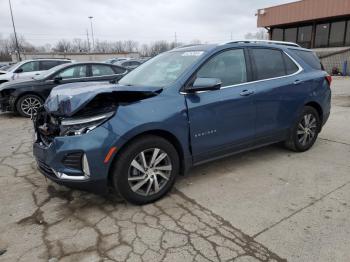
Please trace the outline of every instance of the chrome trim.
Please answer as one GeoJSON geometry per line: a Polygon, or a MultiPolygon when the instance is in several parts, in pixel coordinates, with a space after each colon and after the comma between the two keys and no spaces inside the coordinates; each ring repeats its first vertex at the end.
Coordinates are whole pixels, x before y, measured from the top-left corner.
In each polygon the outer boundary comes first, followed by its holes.
{"type": "Polygon", "coordinates": [[[84,176],[86,175],[80,176],[70,176],[64,173],[55,171],[53,168],[52,170],[56,176],[58,178],[64,180],[68,180],[81,181],[86,180],[90,177],[84,176]]]}
{"type": "MultiPolygon", "coordinates": [[[[288,56],[295,64],[298,68],[298,71],[292,74],[278,77],[271,78],[259,80],[237,84],[228,86],[221,87],[218,91],[222,89],[230,88],[239,86],[243,86],[249,84],[259,83],[260,82],[273,80],[285,78],[290,77],[296,75],[300,73],[304,70],[298,62],[287,53],[286,52],[282,50],[282,52],[288,56]]],[[[192,94],[190,93],[181,91],[180,94],[186,95],[187,94],[192,94]]],[[[197,91],[199,92],[194,92],[197,93],[212,92],[210,91],[197,91]]]]}
{"type": "Polygon", "coordinates": [[[68,120],[62,120],[61,125],[64,126],[77,125],[84,124],[101,120],[111,117],[114,113],[115,112],[111,112],[91,117],[85,118],[80,118],[68,120]]]}

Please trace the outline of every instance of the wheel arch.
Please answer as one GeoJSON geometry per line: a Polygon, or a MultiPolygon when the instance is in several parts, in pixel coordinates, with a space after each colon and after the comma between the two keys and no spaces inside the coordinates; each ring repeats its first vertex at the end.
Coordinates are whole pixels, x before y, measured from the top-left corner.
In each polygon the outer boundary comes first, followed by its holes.
{"type": "Polygon", "coordinates": [[[180,162],[180,175],[182,175],[186,173],[187,167],[184,150],[179,140],[175,135],[168,131],[160,129],[156,129],[152,130],[148,130],[140,133],[136,135],[131,138],[124,144],[119,148],[117,152],[114,156],[111,162],[108,172],[108,183],[111,184],[111,181],[114,165],[120,153],[121,154],[122,153],[124,148],[125,148],[131,143],[137,139],[144,136],[151,135],[157,136],[167,140],[168,141],[173,145],[178,153],[179,158],[180,162]]]}
{"type": "Polygon", "coordinates": [[[307,103],[306,102],[305,106],[309,106],[315,108],[318,113],[322,124],[323,122],[323,110],[319,103],[318,103],[314,101],[311,101],[307,103]]]}

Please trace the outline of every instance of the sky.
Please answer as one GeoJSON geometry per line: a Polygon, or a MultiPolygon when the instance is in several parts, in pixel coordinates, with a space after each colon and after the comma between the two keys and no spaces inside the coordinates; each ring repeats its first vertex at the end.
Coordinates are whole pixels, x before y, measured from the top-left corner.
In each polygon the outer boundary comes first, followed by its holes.
{"type": "MultiPolygon", "coordinates": [[[[144,44],[159,40],[174,41],[176,32],[178,42],[188,43],[194,40],[213,43],[230,40],[232,35],[232,40],[243,39],[246,33],[257,31],[255,14],[258,9],[292,1],[289,0],[11,0],[17,32],[18,35],[23,35],[27,41],[35,45],[42,45],[48,43],[53,44],[61,39],[70,40],[76,38],[86,39],[86,30],[91,34],[90,23],[88,16],[93,16],[92,20],[95,39],[111,41],[124,40],[134,40],[144,44]]],[[[0,36],[6,37],[13,32],[8,0],[0,0],[0,36]]]]}

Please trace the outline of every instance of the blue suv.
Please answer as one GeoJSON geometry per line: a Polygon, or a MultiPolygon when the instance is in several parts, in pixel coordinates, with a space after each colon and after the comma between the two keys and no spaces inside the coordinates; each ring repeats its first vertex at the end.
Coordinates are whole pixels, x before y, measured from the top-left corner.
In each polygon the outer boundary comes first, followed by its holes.
{"type": "Polygon", "coordinates": [[[172,187],[178,174],[184,174],[193,166],[236,153],[283,141],[286,147],[297,152],[302,152],[311,148],[330,114],[331,96],[330,84],[332,79],[325,71],[314,53],[293,43],[266,41],[241,41],[215,45],[195,45],[180,47],[156,56],[122,78],[118,84],[100,83],[76,83],[59,86],[53,89],[45,104],[34,117],[36,139],[33,148],[39,169],[44,175],[57,183],[101,193],[112,187],[128,201],[137,204],[144,204],[162,198],[172,187]]]}

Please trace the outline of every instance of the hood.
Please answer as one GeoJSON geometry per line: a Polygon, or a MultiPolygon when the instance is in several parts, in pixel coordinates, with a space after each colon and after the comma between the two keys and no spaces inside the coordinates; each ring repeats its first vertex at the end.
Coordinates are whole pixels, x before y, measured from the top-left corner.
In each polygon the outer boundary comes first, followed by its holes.
{"type": "Polygon", "coordinates": [[[19,87],[24,86],[28,87],[28,85],[32,85],[37,84],[41,81],[37,80],[36,80],[29,78],[26,78],[22,79],[18,79],[6,82],[0,85],[0,91],[1,91],[7,88],[15,88],[19,87]]]}
{"type": "Polygon", "coordinates": [[[44,105],[46,111],[57,116],[63,116],[68,117],[72,116],[82,109],[95,99],[95,98],[105,96],[109,99],[113,99],[117,102],[130,102],[139,100],[159,94],[162,90],[162,88],[156,87],[148,87],[126,86],[112,84],[108,84],[101,82],[83,82],[81,83],[74,83],[61,85],[54,88],[51,92],[44,105]]]}

